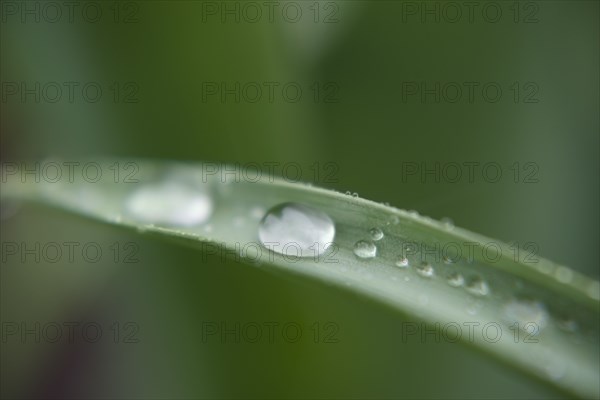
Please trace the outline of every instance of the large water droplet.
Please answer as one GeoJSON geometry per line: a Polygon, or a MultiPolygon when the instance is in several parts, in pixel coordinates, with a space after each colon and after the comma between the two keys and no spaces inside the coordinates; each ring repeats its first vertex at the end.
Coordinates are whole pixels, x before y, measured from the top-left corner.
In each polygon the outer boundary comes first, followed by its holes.
{"type": "Polygon", "coordinates": [[[376,256],[377,248],[375,244],[369,241],[361,240],[355,243],[353,251],[356,256],[363,259],[372,258],[376,256]]]}
{"type": "Polygon", "coordinates": [[[434,270],[430,263],[424,262],[422,262],[421,264],[416,267],[416,271],[420,276],[428,278],[433,277],[434,273],[434,270]]]}
{"type": "Polygon", "coordinates": [[[192,226],[200,224],[209,219],[213,210],[213,204],[211,198],[204,192],[192,186],[178,182],[169,182],[157,184],[150,184],[142,186],[133,192],[126,201],[125,207],[128,213],[137,221],[152,224],[161,224],[173,226],[192,226]]]}
{"type": "Polygon", "coordinates": [[[335,235],[335,225],[331,218],[323,212],[308,206],[296,203],[284,203],[271,208],[261,220],[259,228],[259,238],[263,245],[276,253],[299,257],[313,257],[324,253],[332,243],[335,235]]]}
{"type": "Polygon", "coordinates": [[[517,323],[519,328],[533,335],[537,335],[546,325],[549,317],[549,315],[542,303],[538,301],[526,300],[512,300],[504,306],[504,311],[507,321],[510,325],[517,323]]]}
{"type": "Polygon", "coordinates": [[[376,241],[381,240],[384,236],[384,234],[382,230],[376,227],[373,228],[369,230],[369,232],[370,235],[372,240],[376,241]]]}

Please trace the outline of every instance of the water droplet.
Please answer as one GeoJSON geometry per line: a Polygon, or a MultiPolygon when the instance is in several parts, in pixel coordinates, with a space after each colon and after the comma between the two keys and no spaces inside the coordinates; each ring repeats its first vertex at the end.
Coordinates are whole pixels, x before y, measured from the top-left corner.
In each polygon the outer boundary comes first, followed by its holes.
{"type": "Polygon", "coordinates": [[[445,217],[440,220],[446,229],[451,230],[454,228],[454,222],[452,219],[445,217]]]}
{"type": "Polygon", "coordinates": [[[453,264],[454,262],[455,261],[451,258],[447,256],[444,256],[443,259],[443,263],[449,265],[449,264],[453,264]]]}
{"type": "Polygon", "coordinates": [[[356,192],[355,191],[352,195],[353,197],[358,198],[359,196],[360,195],[356,192]]]}
{"type": "Polygon", "coordinates": [[[349,196],[353,195],[352,194],[352,192],[350,191],[346,191],[345,194],[349,196]]]}
{"type": "Polygon", "coordinates": [[[434,273],[434,270],[430,263],[424,262],[422,262],[421,264],[416,267],[416,270],[419,275],[423,277],[429,278],[433,277],[434,273]]]}
{"type": "Polygon", "coordinates": [[[405,268],[409,266],[409,261],[406,257],[402,256],[399,256],[396,261],[395,264],[397,267],[405,268]]]}
{"type": "Polygon", "coordinates": [[[189,185],[178,182],[168,182],[160,184],[149,184],[141,187],[134,191],[128,198],[125,205],[127,212],[133,216],[136,221],[174,226],[192,226],[200,224],[209,219],[213,210],[213,204],[211,199],[206,193],[189,185]]]}
{"type": "Polygon", "coordinates": [[[394,215],[390,218],[390,221],[392,225],[396,225],[400,222],[400,218],[398,216],[394,215]]]}
{"type": "Polygon", "coordinates": [[[377,249],[374,243],[369,241],[361,240],[355,243],[353,251],[356,256],[363,259],[372,258],[376,256],[377,249]]]}
{"type": "Polygon", "coordinates": [[[283,203],[270,209],[261,220],[259,228],[259,238],[263,245],[276,253],[299,257],[308,257],[322,254],[331,245],[335,235],[335,225],[329,216],[321,211],[308,206],[296,203],[283,203]]]}
{"type": "Polygon", "coordinates": [[[372,240],[376,241],[381,240],[384,236],[384,234],[382,230],[376,227],[371,229],[370,228],[369,233],[370,235],[372,240]]]}
{"type": "Polygon", "coordinates": [[[452,274],[448,276],[447,281],[450,286],[455,287],[459,287],[463,285],[464,283],[464,279],[462,275],[458,273],[452,273],[452,274]]]}
{"type": "Polygon", "coordinates": [[[474,295],[479,296],[485,296],[490,293],[489,292],[489,288],[486,282],[480,278],[474,278],[467,284],[466,289],[468,292],[474,295]]]}
{"type": "Polygon", "coordinates": [[[549,315],[542,303],[538,301],[526,300],[517,300],[513,299],[504,306],[504,313],[508,323],[511,325],[517,323],[519,328],[526,331],[532,335],[536,335],[546,326],[549,315]]]}

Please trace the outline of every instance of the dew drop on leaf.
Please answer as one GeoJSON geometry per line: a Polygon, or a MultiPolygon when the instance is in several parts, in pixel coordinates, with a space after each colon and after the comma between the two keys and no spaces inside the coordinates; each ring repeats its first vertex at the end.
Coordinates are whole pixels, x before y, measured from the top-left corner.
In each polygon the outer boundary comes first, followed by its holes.
{"type": "Polygon", "coordinates": [[[212,199],[205,192],[190,185],[177,182],[168,182],[166,183],[149,184],[140,187],[130,194],[126,201],[125,208],[130,216],[137,221],[148,224],[159,224],[171,226],[194,226],[206,222],[211,216],[213,209],[212,199]]]}
{"type": "Polygon", "coordinates": [[[374,258],[377,252],[377,248],[375,244],[369,241],[361,240],[356,242],[353,249],[354,253],[357,257],[365,259],[374,258]]]}
{"type": "Polygon", "coordinates": [[[259,238],[263,246],[277,253],[298,257],[313,257],[324,253],[332,243],[335,235],[335,225],[331,218],[323,212],[312,207],[297,203],[282,203],[271,208],[264,216],[260,222],[259,229],[259,238]]]}

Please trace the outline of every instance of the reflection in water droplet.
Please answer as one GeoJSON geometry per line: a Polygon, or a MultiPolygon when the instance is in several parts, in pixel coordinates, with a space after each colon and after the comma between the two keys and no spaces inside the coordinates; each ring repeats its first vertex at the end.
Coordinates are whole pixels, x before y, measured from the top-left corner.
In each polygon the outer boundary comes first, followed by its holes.
{"type": "Polygon", "coordinates": [[[308,206],[296,203],[284,203],[271,208],[261,220],[259,228],[259,238],[263,246],[277,253],[288,255],[292,257],[308,257],[320,255],[331,245],[335,235],[335,225],[329,216],[321,211],[308,206]]]}
{"type": "Polygon", "coordinates": [[[384,236],[384,234],[382,230],[378,228],[375,227],[375,228],[370,229],[369,232],[370,235],[372,240],[376,241],[381,240],[384,236]]]}
{"type": "Polygon", "coordinates": [[[354,251],[354,254],[360,258],[366,259],[375,257],[376,255],[377,249],[374,243],[369,241],[361,240],[355,243],[353,251],[354,251]]]}
{"type": "Polygon", "coordinates": [[[160,184],[149,184],[140,187],[131,194],[126,201],[125,207],[127,211],[136,221],[144,223],[162,224],[172,226],[194,226],[203,223],[209,219],[213,210],[213,204],[211,198],[204,192],[192,186],[178,182],[169,182],[160,184]]]}
{"type": "Polygon", "coordinates": [[[464,279],[462,275],[458,273],[452,273],[452,274],[448,276],[447,281],[450,286],[455,287],[459,287],[463,285],[464,283],[464,279]]]}
{"type": "Polygon", "coordinates": [[[395,264],[397,267],[405,268],[409,266],[409,261],[406,257],[402,256],[399,256],[396,261],[395,264]]]}
{"type": "Polygon", "coordinates": [[[466,289],[468,292],[474,295],[479,296],[485,296],[490,293],[489,292],[489,288],[486,282],[480,278],[474,278],[467,284],[466,289]]]}
{"type": "Polygon", "coordinates": [[[420,276],[428,278],[433,277],[434,273],[434,270],[430,263],[424,262],[422,262],[421,264],[416,267],[416,271],[420,276]]]}
{"type": "Polygon", "coordinates": [[[504,313],[508,324],[511,325],[517,323],[519,328],[533,335],[537,335],[546,325],[549,317],[549,315],[542,303],[538,301],[526,300],[519,300],[513,299],[504,305],[504,313]]]}

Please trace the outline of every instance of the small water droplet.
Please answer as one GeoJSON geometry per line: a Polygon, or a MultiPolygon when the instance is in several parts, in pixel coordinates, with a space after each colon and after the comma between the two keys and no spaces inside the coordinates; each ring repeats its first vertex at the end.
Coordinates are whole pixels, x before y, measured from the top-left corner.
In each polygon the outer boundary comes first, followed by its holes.
{"type": "Polygon", "coordinates": [[[321,211],[308,206],[296,203],[284,203],[271,208],[261,220],[259,228],[259,237],[263,246],[277,253],[297,257],[308,257],[323,254],[332,243],[335,235],[335,225],[329,216],[321,211]]]}
{"type": "Polygon", "coordinates": [[[136,221],[173,226],[193,226],[201,224],[210,218],[213,208],[212,200],[206,193],[192,186],[178,182],[168,182],[159,184],[150,184],[142,186],[133,192],[128,198],[125,206],[128,212],[136,221]]]}
{"type": "Polygon", "coordinates": [[[376,227],[373,228],[369,230],[369,232],[370,235],[372,240],[376,241],[381,240],[384,236],[384,234],[382,230],[376,227]]]}
{"type": "Polygon", "coordinates": [[[452,219],[445,217],[440,220],[446,229],[451,230],[455,227],[454,222],[452,219]]]}
{"type": "Polygon", "coordinates": [[[399,256],[396,261],[395,264],[397,267],[405,268],[409,266],[409,261],[406,257],[402,256],[399,256]]]}
{"type": "Polygon", "coordinates": [[[467,284],[466,289],[468,292],[474,295],[479,296],[485,296],[489,294],[489,287],[486,282],[482,279],[477,277],[473,279],[467,284]]]}
{"type": "Polygon", "coordinates": [[[369,241],[361,240],[356,242],[353,249],[354,253],[357,257],[365,259],[372,258],[376,256],[377,248],[375,244],[369,241]]]}
{"type": "Polygon", "coordinates": [[[390,221],[392,225],[396,225],[400,222],[400,218],[398,216],[394,215],[390,218],[390,221]]]}
{"type": "Polygon", "coordinates": [[[350,191],[346,191],[345,194],[349,196],[353,195],[352,194],[352,192],[350,191]]]}
{"type": "Polygon", "coordinates": [[[454,262],[455,261],[451,258],[447,256],[444,256],[443,259],[443,263],[449,265],[449,264],[453,264],[454,262]]]}
{"type": "Polygon", "coordinates": [[[459,287],[463,285],[464,283],[464,279],[462,275],[458,273],[452,273],[452,274],[448,276],[447,281],[450,286],[455,287],[459,287]]]}
{"type": "Polygon", "coordinates": [[[429,278],[433,277],[434,273],[434,269],[431,264],[430,264],[426,262],[422,262],[421,264],[416,267],[416,270],[419,275],[423,277],[429,278]]]}
{"type": "Polygon", "coordinates": [[[508,323],[511,325],[517,323],[519,328],[533,335],[536,335],[546,326],[549,315],[542,303],[538,301],[528,300],[519,300],[513,299],[504,305],[504,313],[508,323]]]}
{"type": "Polygon", "coordinates": [[[360,195],[356,192],[355,191],[352,195],[353,197],[358,198],[359,196],[360,195]]]}

